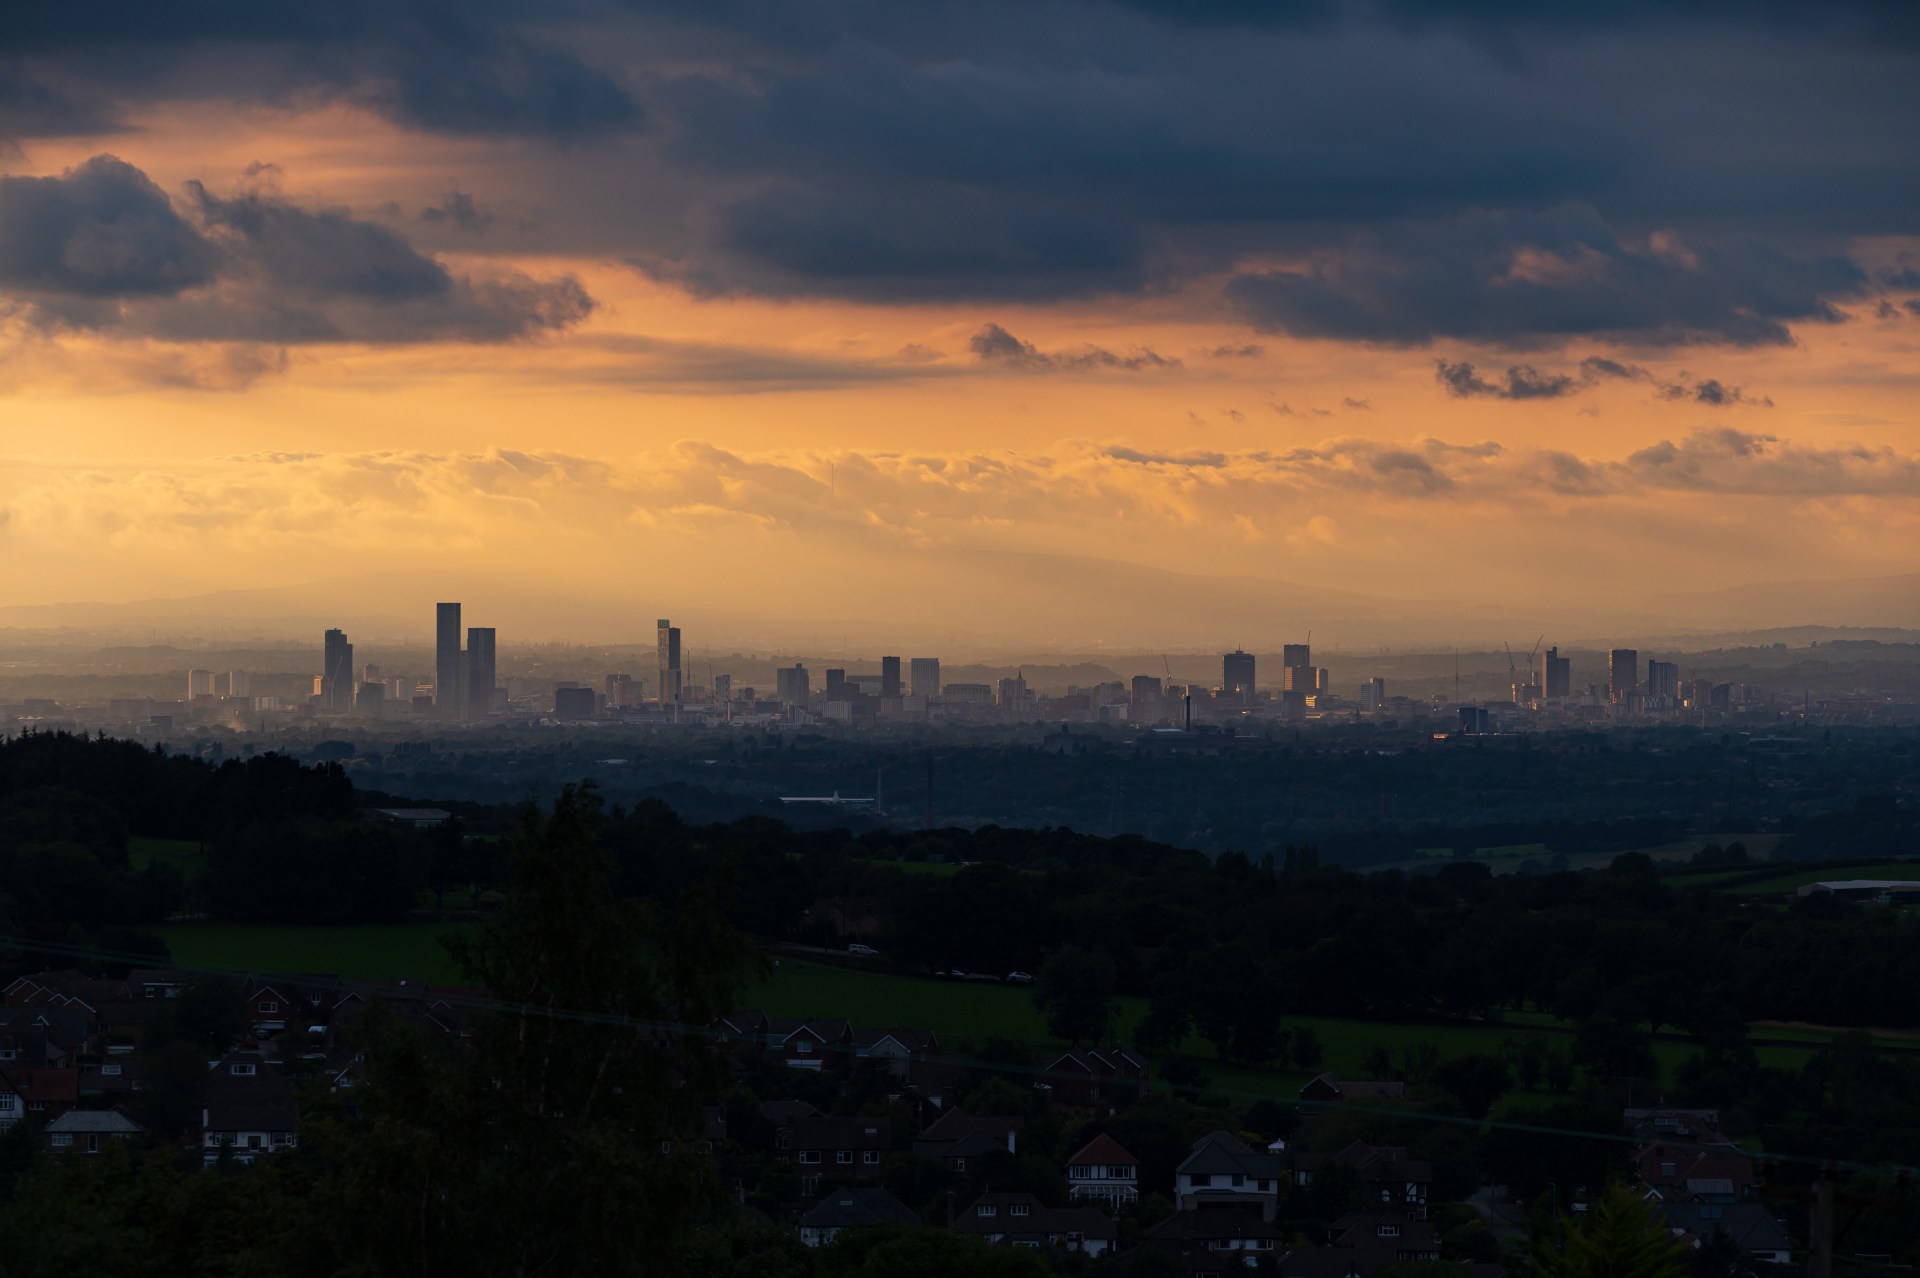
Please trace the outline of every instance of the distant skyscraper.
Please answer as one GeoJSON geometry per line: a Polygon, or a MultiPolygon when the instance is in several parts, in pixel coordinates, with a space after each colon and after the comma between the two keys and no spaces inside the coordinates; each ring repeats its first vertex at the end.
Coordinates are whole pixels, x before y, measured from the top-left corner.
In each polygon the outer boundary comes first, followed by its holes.
{"type": "Polygon", "coordinates": [[[1283,648],[1282,667],[1291,668],[1312,666],[1310,644],[1285,644],[1283,648]]]}
{"type": "Polygon", "coordinates": [[[902,695],[901,674],[901,659],[897,656],[883,656],[881,660],[881,689],[880,694],[883,699],[897,698],[902,695]]]}
{"type": "Polygon", "coordinates": [[[1657,704],[1660,709],[1672,709],[1677,702],[1679,695],[1679,668],[1677,663],[1649,659],[1646,692],[1649,701],[1657,704]]]}
{"type": "Polygon", "coordinates": [[[732,700],[731,674],[723,673],[714,675],[713,682],[713,699],[715,703],[724,707],[732,700]]]}
{"type": "Polygon", "coordinates": [[[1373,677],[1362,688],[1363,708],[1368,711],[1378,711],[1384,708],[1386,700],[1385,681],[1383,677],[1373,677]]]}
{"type": "Polygon", "coordinates": [[[468,717],[483,717],[492,714],[497,675],[496,628],[469,628],[467,634],[466,673],[465,677],[466,713],[468,717]]]}
{"type": "Polygon", "coordinates": [[[1255,691],[1255,656],[1237,649],[1233,653],[1222,654],[1223,670],[1222,689],[1229,698],[1245,702],[1250,701],[1255,691]]]}
{"type": "Polygon", "coordinates": [[[1549,700],[1566,698],[1571,695],[1570,659],[1558,656],[1557,647],[1548,648],[1544,656],[1543,679],[1544,695],[1549,700]]]}
{"type": "Polygon", "coordinates": [[[461,645],[461,604],[457,602],[441,602],[436,605],[435,697],[436,709],[443,718],[460,718],[466,713],[462,694],[462,680],[465,673],[461,645]]]}
{"type": "Polygon", "coordinates": [[[776,696],[782,703],[804,706],[810,702],[810,676],[804,665],[797,663],[792,668],[781,668],[776,671],[776,696]]]}
{"type": "Polygon", "coordinates": [[[657,658],[659,674],[659,699],[664,704],[678,704],[682,697],[681,631],[664,618],[657,621],[657,658]]]}
{"type": "Polygon", "coordinates": [[[1615,704],[1621,704],[1629,700],[1631,694],[1638,685],[1638,654],[1636,649],[1611,649],[1609,660],[1609,700],[1615,704]]]}
{"type": "Polygon", "coordinates": [[[1132,678],[1130,686],[1130,701],[1135,707],[1156,708],[1162,697],[1162,683],[1161,678],[1147,675],[1137,675],[1132,678]]]}
{"type": "Polygon", "coordinates": [[[829,702],[854,700],[858,694],[855,688],[847,679],[844,668],[830,668],[825,671],[825,696],[829,702]]]}
{"type": "Polygon", "coordinates": [[[940,696],[940,662],[938,658],[912,658],[909,666],[912,696],[935,699],[940,696]]]}
{"type": "Polygon", "coordinates": [[[587,720],[595,718],[597,697],[594,690],[589,687],[569,686],[557,688],[555,692],[555,718],[564,721],[587,720]]]}
{"type": "Polygon", "coordinates": [[[214,695],[214,674],[211,670],[197,669],[189,671],[187,695],[189,699],[214,695]]]}
{"type": "Polygon", "coordinates": [[[227,688],[226,695],[237,697],[247,697],[251,695],[250,673],[242,670],[229,671],[227,678],[227,688]]]}
{"type": "Polygon", "coordinates": [[[344,631],[329,628],[325,633],[324,641],[321,698],[323,708],[343,712],[350,709],[354,692],[353,648],[344,631]]]}

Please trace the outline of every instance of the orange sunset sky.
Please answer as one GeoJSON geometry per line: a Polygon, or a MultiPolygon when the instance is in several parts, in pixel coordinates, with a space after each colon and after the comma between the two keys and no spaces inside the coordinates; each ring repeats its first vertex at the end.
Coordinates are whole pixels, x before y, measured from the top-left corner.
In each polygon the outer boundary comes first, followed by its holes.
{"type": "Polygon", "coordinates": [[[294,588],[316,607],[393,616],[459,589],[505,638],[613,639],[659,615],[767,642],[843,625],[1030,644],[1278,642],[1250,626],[1331,626],[1348,642],[1473,633],[1475,615],[1606,634],[1609,616],[1661,634],[1739,625],[1920,625],[1920,323],[1920,28],[1893,5],[1726,8],[1468,6],[1444,21],[1396,4],[1308,5],[1286,21],[1239,5],[1115,3],[1010,6],[812,5],[474,7],[344,5],[330,22],[221,5],[109,23],[109,5],[20,20],[0,72],[0,602],[15,608],[294,588]]]}

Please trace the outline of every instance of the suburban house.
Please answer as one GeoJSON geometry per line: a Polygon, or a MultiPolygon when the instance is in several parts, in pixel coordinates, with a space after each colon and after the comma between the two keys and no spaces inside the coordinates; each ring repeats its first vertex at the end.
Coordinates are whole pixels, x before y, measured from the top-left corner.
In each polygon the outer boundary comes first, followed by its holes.
{"type": "Polygon", "coordinates": [[[1285,1236],[1255,1210],[1218,1208],[1202,1211],[1182,1210],[1145,1231],[1143,1245],[1174,1255],[1183,1273],[1218,1272],[1224,1267],[1252,1268],[1275,1255],[1285,1236]]]}
{"type": "Polygon", "coordinates": [[[795,1118],[791,1131],[792,1160],[802,1168],[803,1182],[816,1183],[825,1174],[841,1179],[876,1178],[891,1144],[887,1118],[871,1116],[825,1116],[817,1115],[795,1118]]]}
{"type": "Polygon", "coordinates": [[[921,1218],[882,1188],[846,1188],[830,1193],[799,1219],[799,1230],[802,1243],[810,1248],[832,1243],[842,1230],[891,1223],[920,1226],[921,1218]]]}
{"type": "Polygon", "coordinates": [[[1632,1156],[1639,1180],[1664,1200],[1678,1202],[1733,1202],[1750,1196],[1757,1182],[1754,1160],[1732,1144],[1707,1148],[1679,1148],[1662,1143],[1637,1148],[1632,1156]]]}
{"type": "Polygon", "coordinates": [[[1049,1062],[1041,1070],[1041,1086],[1049,1090],[1051,1099],[1055,1104],[1070,1108],[1110,1108],[1116,1101],[1138,1099],[1146,1093],[1149,1083],[1149,1067],[1145,1058],[1129,1048],[1066,1051],[1049,1062]]]}
{"type": "Polygon", "coordinates": [[[0,1064],[0,1133],[31,1115],[46,1119],[56,1118],[74,1109],[78,1102],[78,1069],[21,1068],[11,1064],[0,1064]]]}
{"type": "Polygon", "coordinates": [[[884,1068],[896,1079],[906,1080],[912,1076],[914,1063],[939,1049],[938,1037],[930,1030],[902,1027],[857,1029],[853,1031],[853,1044],[855,1057],[884,1068]]]}
{"type": "Polygon", "coordinates": [[[820,1116],[818,1109],[808,1102],[797,1100],[766,1101],[757,1107],[754,1131],[749,1143],[755,1148],[772,1153],[779,1162],[791,1161],[794,1126],[800,1119],[820,1116]]]}
{"type": "Polygon", "coordinates": [[[791,1068],[821,1070],[828,1067],[843,1071],[849,1067],[853,1053],[853,1035],[849,1023],[840,1019],[799,1020],[780,1018],[768,1022],[768,1041],[770,1049],[791,1068]]]}
{"type": "Polygon", "coordinates": [[[1768,1209],[1761,1203],[1681,1203],[1661,1202],[1657,1208],[1675,1237],[1691,1248],[1697,1248],[1717,1230],[1722,1230],[1742,1249],[1759,1261],[1784,1266],[1792,1264],[1791,1244],[1784,1230],[1768,1209]]]}
{"type": "Polygon", "coordinates": [[[205,1087],[206,1094],[202,1114],[202,1160],[209,1165],[219,1161],[223,1150],[230,1150],[233,1160],[248,1164],[257,1157],[293,1147],[296,1142],[297,1108],[290,1082],[258,1050],[237,1050],[212,1063],[205,1087]]]}
{"type": "Polygon", "coordinates": [[[1330,1073],[1321,1073],[1299,1090],[1299,1099],[1304,1104],[1327,1104],[1347,1102],[1363,1099],[1399,1099],[1405,1096],[1405,1083],[1397,1081],[1367,1081],[1343,1080],[1330,1073]]]}
{"type": "Polygon", "coordinates": [[[990,1244],[1041,1250],[1057,1248],[1082,1253],[1094,1258],[1110,1253],[1118,1243],[1118,1224],[1105,1213],[1089,1208],[1048,1209],[1029,1193],[988,1193],[976,1201],[951,1225],[955,1232],[979,1237],[990,1244]]]}
{"type": "Polygon", "coordinates": [[[732,1051],[745,1051],[756,1054],[765,1050],[768,1040],[768,1017],[757,1009],[732,1012],[714,1022],[715,1042],[732,1051]]]}
{"type": "Polygon", "coordinates": [[[1075,1200],[1086,1199],[1114,1209],[1133,1205],[1138,1199],[1139,1161],[1109,1135],[1098,1135],[1068,1160],[1067,1169],[1069,1196],[1075,1200]]]}
{"type": "Polygon", "coordinates": [[[1404,1148],[1375,1146],[1365,1142],[1356,1142],[1331,1155],[1296,1154],[1293,1159],[1294,1184],[1305,1187],[1322,1167],[1336,1163],[1350,1169],[1370,1200],[1378,1202],[1382,1210],[1398,1210],[1416,1219],[1426,1218],[1433,1174],[1431,1163],[1409,1159],[1404,1148]]]}
{"type": "Polygon", "coordinates": [[[61,1115],[47,1125],[45,1131],[50,1149],[95,1155],[114,1141],[123,1141],[139,1135],[145,1130],[115,1110],[75,1110],[61,1115]]]}
{"type": "Polygon", "coordinates": [[[916,1156],[943,1159],[959,1171],[966,1171],[969,1162],[999,1151],[1016,1152],[1017,1134],[1024,1121],[1017,1117],[967,1115],[963,1110],[955,1109],[945,1114],[924,1130],[914,1143],[913,1151],[916,1156]]]}
{"type": "Polygon", "coordinates": [[[1256,1210],[1264,1221],[1273,1221],[1282,1185],[1288,1174],[1282,1155],[1255,1151],[1231,1133],[1216,1130],[1198,1141],[1176,1170],[1176,1201],[1179,1211],[1228,1207],[1256,1210]]]}
{"type": "Polygon", "coordinates": [[[1390,1252],[1397,1262],[1438,1260],[1442,1252],[1438,1230],[1432,1224],[1395,1213],[1385,1213],[1350,1214],[1339,1219],[1329,1228],[1330,1244],[1335,1248],[1350,1248],[1390,1252]]]}

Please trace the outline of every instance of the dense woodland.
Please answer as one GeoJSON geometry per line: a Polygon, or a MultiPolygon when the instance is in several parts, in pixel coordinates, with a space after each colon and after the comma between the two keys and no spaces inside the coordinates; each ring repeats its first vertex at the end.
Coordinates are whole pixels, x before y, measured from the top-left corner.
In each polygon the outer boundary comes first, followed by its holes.
{"type": "MultiPolygon", "coordinates": [[[[1881,1051],[1864,1032],[1839,1035],[1799,1070],[1763,1067],[1749,1040],[1754,1019],[1898,1027],[1920,1014],[1920,927],[1909,913],[1818,897],[1773,905],[1665,882],[1645,856],[1621,856],[1605,871],[1497,877],[1468,859],[1419,877],[1328,868],[1306,847],[1255,860],[1059,830],[795,831],[763,818],[692,826],[659,803],[605,807],[589,788],[544,811],[471,808],[436,833],[378,825],[360,813],[392,798],[356,793],[339,768],[266,756],[212,766],[113,741],[37,735],[0,744],[0,961],[10,973],[66,958],[35,953],[35,940],[161,957],[165,948],[140,931],[195,897],[208,914],[235,920],[361,921],[402,916],[436,888],[476,893],[489,908],[456,953],[471,981],[509,1000],[587,1013],[583,1019],[506,1016],[487,1022],[478,1048],[511,1064],[492,1081],[399,1026],[372,1022],[370,1084],[351,1101],[315,1096],[300,1153],[235,1175],[199,1176],[159,1152],[63,1165],[38,1161],[20,1136],[0,1144],[0,1272],[229,1272],[272,1274],[421,1272],[648,1271],[646,1257],[576,1250],[643,1222],[689,1267],[716,1273],[874,1274],[873,1239],[816,1253],[718,1195],[712,1167],[658,1155],[659,1139],[687,1131],[704,1100],[746,1106],[794,1080],[726,1076],[699,1036],[634,1030],[619,1019],[707,1025],[758,969],[761,941],[827,941],[836,907],[880,920],[869,940],[900,970],[1037,971],[1035,994],[1059,1040],[1102,1041],[1121,993],[1150,1000],[1136,1040],[1160,1061],[1165,1093],[1106,1122],[1151,1167],[1171,1166],[1196,1135],[1220,1126],[1272,1136],[1293,1130],[1292,1108],[1214,1095],[1202,1067],[1167,1053],[1196,1034],[1226,1063],[1313,1065],[1315,1045],[1288,1018],[1316,1013],[1415,1024],[1548,1011],[1575,1024],[1559,1048],[1527,1035],[1496,1057],[1381,1052],[1369,1072],[1409,1083],[1407,1103],[1327,1122],[1311,1139],[1401,1143],[1436,1165],[1436,1191],[1456,1201],[1490,1178],[1527,1195],[1603,1185],[1620,1168],[1621,1145],[1526,1130],[1617,1132],[1620,1105],[1635,1093],[1722,1109],[1732,1133],[1763,1137],[1777,1183],[1810,1176],[1816,1159],[1844,1160],[1852,1184],[1885,1191],[1920,1146],[1920,1056],[1881,1051]],[[164,867],[131,868],[129,831],[201,841],[206,855],[197,882],[164,867]],[[1688,1060],[1665,1079],[1650,1052],[1655,1033],[1691,1037],[1688,1060]],[[1550,1097],[1501,1111],[1507,1125],[1478,1126],[1514,1090],[1550,1097]],[[556,1169],[526,1200],[525,1167],[556,1169]],[[647,1084],[606,1090],[608,1072],[647,1084]]],[[[1057,1158],[1094,1129],[1051,1113],[1018,1086],[1037,1048],[991,1040],[968,1045],[980,1105],[1031,1105],[1031,1146],[1057,1158]]],[[[963,1188],[912,1162],[890,1164],[885,1183],[916,1206],[963,1188]]],[[[1019,1273],[1024,1262],[961,1250],[924,1260],[928,1272],[1019,1273]]],[[[987,1169],[996,1185],[1060,1191],[1039,1162],[987,1169]]],[[[817,1098],[827,1108],[886,1107],[884,1095],[858,1090],[817,1098]]],[[[1911,1249],[1901,1227],[1870,1213],[1862,1235],[1911,1249]]],[[[915,1236],[884,1241],[902,1256],[958,1244],[915,1236]]],[[[1303,1198],[1287,1209],[1310,1221],[1342,1206],[1303,1198]]],[[[1740,851],[1712,848],[1702,860],[1738,867],[1740,851]]]]}

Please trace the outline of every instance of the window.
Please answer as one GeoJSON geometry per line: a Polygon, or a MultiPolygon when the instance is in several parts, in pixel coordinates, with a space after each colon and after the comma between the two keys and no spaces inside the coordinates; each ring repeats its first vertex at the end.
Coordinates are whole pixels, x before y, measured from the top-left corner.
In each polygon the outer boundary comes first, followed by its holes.
{"type": "Polygon", "coordinates": [[[1674,1175],[1676,1171],[1676,1163],[1668,1161],[1660,1163],[1660,1174],[1666,1176],[1674,1175]]]}
{"type": "Polygon", "coordinates": [[[1070,1165],[1069,1170],[1069,1179],[1088,1179],[1094,1175],[1095,1169],[1086,1165],[1070,1165]]]}
{"type": "Polygon", "coordinates": [[[1012,1204],[1009,1209],[1012,1216],[1024,1217],[1030,1215],[1030,1209],[1028,1204],[1012,1204]]]}
{"type": "Polygon", "coordinates": [[[25,1104],[28,1111],[44,1111],[47,1107],[47,1102],[40,1100],[30,1100],[25,1104]]]}
{"type": "Polygon", "coordinates": [[[1263,1179],[1256,1181],[1256,1187],[1258,1191],[1265,1192],[1271,1188],[1269,1181],[1263,1179]]]}
{"type": "Polygon", "coordinates": [[[98,1133],[86,1133],[85,1149],[88,1154],[98,1153],[100,1137],[98,1133]]]}
{"type": "Polygon", "coordinates": [[[992,1204],[981,1204],[978,1209],[978,1215],[984,1218],[988,1218],[997,1216],[998,1212],[997,1206],[992,1204]]]}
{"type": "Polygon", "coordinates": [[[662,1140],[660,1143],[660,1153],[663,1155],[668,1155],[672,1153],[673,1144],[671,1140],[662,1140]]]}
{"type": "Polygon", "coordinates": [[[118,1076],[122,1074],[123,1070],[122,1065],[116,1062],[111,1062],[101,1065],[101,1072],[103,1076],[118,1076]]]}
{"type": "Polygon", "coordinates": [[[880,1161],[880,1155],[878,1151],[872,1150],[863,1151],[863,1163],[867,1165],[877,1165],[880,1161]]]}
{"type": "Polygon", "coordinates": [[[235,1062],[230,1065],[230,1073],[235,1076],[254,1076],[256,1072],[256,1065],[252,1063],[235,1062]]]}
{"type": "Polygon", "coordinates": [[[68,1133],[52,1133],[51,1138],[51,1145],[56,1148],[66,1148],[72,1145],[72,1136],[68,1133]]]}
{"type": "Polygon", "coordinates": [[[1381,1223],[1378,1227],[1377,1233],[1379,1237],[1388,1238],[1398,1238],[1401,1233],[1401,1227],[1394,1223],[1381,1223]]]}
{"type": "Polygon", "coordinates": [[[11,1048],[0,1048],[0,1061],[4,1061],[9,1062],[17,1060],[18,1056],[17,1049],[11,1048]]]}
{"type": "Polygon", "coordinates": [[[796,1045],[796,1050],[802,1054],[810,1054],[813,1049],[813,1043],[809,1040],[802,1039],[797,1041],[796,1045]]]}
{"type": "Polygon", "coordinates": [[[250,1133],[247,1137],[247,1147],[250,1149],[259,1149],[262,1144],[261,1136],[257,1133],[250,1133]]]}
{"type": "Polygon", "coordinates": [[[818,1164],[821,1160],[820,1150],[801,1150],[798,1156],[798,1161],[802,1164],[818,1164]]]}
{"type": "Polygon", "coordinates": [[[1131,1180],[1135,1178],[1135,1167],[1122,1165],[1109,1168],[1110,1174],[1114,1179],[1131,1180]]]}
{"type": "Polygon", "coordinates": [[[1237,1188],[1243,1188],[1245,1184],[1245,1176],[1242,1174],[1233,1174],[1231,1180],[1232,1187],[1237,1188]]]}
{"type": "Polygon", "coordinates": [[[259,1011],[263,1014],[274,1014],[279,1012],[279,1005],[277,1001],[263,1001],[259,1003],[259,1011]]]}
{"type": "Polygon", "coordinates": [[[853,1163],[853,1155],[852,1151],[846,1150],[836,1151],[836,1164],[847,1165],[853,1163]]]}
{"type": "Polygon", "coordinates": [[[290,1133],[282,1132],[277,1132],[272,1135],[272,1144],[276,1147],[286,1147],[292,1143],[292,1138],[290,1133]]]}

